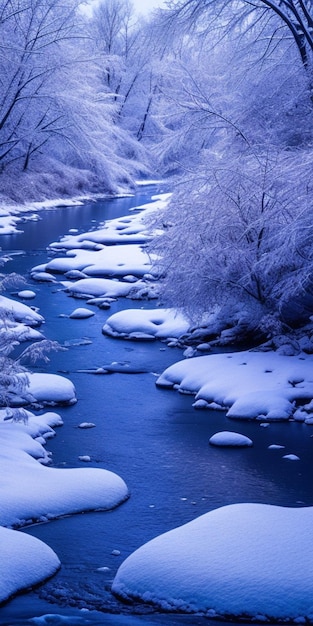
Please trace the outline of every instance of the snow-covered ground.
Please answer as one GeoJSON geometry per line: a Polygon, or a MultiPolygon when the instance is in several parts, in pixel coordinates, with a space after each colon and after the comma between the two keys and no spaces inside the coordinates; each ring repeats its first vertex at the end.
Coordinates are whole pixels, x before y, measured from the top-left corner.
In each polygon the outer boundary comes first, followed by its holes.
{"type": "MultiPolygon", "coordinates": [[[[61,516],[84,511],[112,509],[128,497],[127,486],[119,476],[107,470],[94,468],[60,469],[47,467],[52,461],[44,447],[45,441],[55,434],[53,428],[63,424],[59,414],[49,412],[38,416],[24,409],[13,409],[9,408],[0,410],[0,603],[18,592],[40,582],[54,573],[61,566],[57,555],[47,546],[38,540],[13,529],[38,521],[46,521],[61,516]]],[[[76,402],[75,387],[69,379],[55,374],[23,372],[15,375],[6,391],[11,407],[33,404],[48,405],[72,404],[76,402]]],[[[42,338],[42,334],[33,328],[44,321],[42,316],[23,303],[0,296],[1,321],[0,332],[8,343],[42,338]]]]}
{"type": "Polygon", "coordinates": [[[41,582],[56,572],[60,566],[60,562],[54,551],[45,544],[37,539],[28,535],[12,530],[6,528],[0,527],[0,542],[1,550],[0,573],[0,602],[8,599],[17,592],[30,587],[41,582]]]}
{"type": "Polygon", "coordinates": [[[53,251],[61,250],[65,256],[55,257],[46,263],[33,267],[32,276],[37,280],[53,280],[54,274],[63,274],[71,280],[61,282],[70,295],[86,298],[91,297],[125,297],[130,296],[135,298],[150,297],[156,297],[153,271],[153,263],[155,257],[148,254],[145,248],[146,243],[152,239],[153,234],[145,221],[148,215],[156,211],[161,211],[168,203],[170,195],[165,193],[153,197],[152,202],[133,208],[133,215],[109,220],[99,229],[81,234],[69,234],[63,237],[60,242],[52,242],[49,248],[53,251]]]}
{"type": "Polygon", "coordinates": [[[313,623],[313,548],[312,539],[313,507],[296,509],[258,504],[245,503],[222,507],[204,515],[183,526],[158,537],[135,551],[120,567],[113,583],[113,591],[123,598],[141,600],[151,603],[164,610],[204,614],[209,617],[240,618],[262,621],[277,619],[299,623],[313,623]]]}
{"type": "Polygon", "coordinates": [[[143,244],[152,239],[153,235],[145,222],[147,215],[165,208],[167,204],[171,194],[162,194],[153,197],[153,202],[133,208],[134,214],[129,216],[109,220],[99,229],[76,235],[66,235],[59,241],[50,244],[50,249],[57,250],[73,250],[81,248],[88,250],[101,249],[106,245],[111,244],[143,244]]]}
{"type": "MultiPolygon", "coordinates": [[[[36,221],[40,219],[38,213],[44,209],[53,209],[57,208],[61,209],[66,207],[83,205],[86,200],[92,201],[98,198],[104,198],[103,194],[91,193],[93,194],[79,196],[70,198],[60,198],[48,199],[40,201],[32,201],[23,203],[8,204],[10,203],[0,203],[0,235],[6,235],[21,232],[19,225],[22,221],[36,221]]],[[[133,194],[121,190],[120,194],[114,194],[114,197],[127,197],[133,195],[133,194]]],[[[109,194],[107,197],[111,197],[109,194]]]]}
{"type": "Polygon", "coordinates": [[[68,206],[79,205],[83,204],[83,200],[88,198],[81,198],[45,200],[41,202],[31,202],[24,204],[6,204],[0,207],[0,235],[12,234],[15,233],[20,232],[18,225],[22,219],[31,220],[33,221],[38,219],[38,211],[44,209],[68,206]]]}
{"type": "MultiPolygon", "coordinates": [[[[290,509],[258,504],[243,503],[217,509],[148,543],[133,554],[121,565],[113,584],[113,591],[128,600],[139,599],[170,611],[205,614],[209,617],[288,620],[298,623],[313,622],[312,584],[313,558],[311,535],[313,508],[290,509]]],[[[50,458],[43,445],[60,421],[56,413],[47,413],[39,417],[27,412],[27,421],[18,423],[0,418],[0,477],[4,478],[0,506],[0,541],[8,533],[7,547],[11,555],[0,562],[0,602],[19,590],[52,574],[60,566],[57,556],[41,543],[25,544],[25,555],[30,548],[33,555],[26,559],[27,579],[20,569],[19,557],[21,534],[2,526],[18,527],[34,520],[47,520],[64,514],[93,509],[110,509],[128,497],[127,487],[122,479],[108,471],[94,468],[58,469],[48,467],[50,458]],[[11,587],[4,582],[10,571],[10,562],[14,568],[11,587]]],[[[174,364],[159,376],[156,385],[195,395],[195,409],[227,409],[229,418],[256,419],[266,426],[271,421],[296,419],[308,425],[313,424],[313,355],[302,352],[289,356],[280,352],[251,350],[189,358],[174,364]]],[[[59,280],[58,273],[65,274],[60,283],[70,295],[86,299],[87,303],[109,307],[112,297],[156,297],[158,284],[144,245],[154,236],[144,222],[147,212],[163,209],[169,197],[164,194],[136,210],[133,215],[106,222],[102,228],[86,233],[72,233],[51,244],[50,251],[66,253],[32,269],[35,280],[59,280]]],[[[129,309],[110,316],[102,330],[112,337],[140,340],[161,339],[176,346],[178,338],[189,332],[190,322],[174,310],[157,308],[151,309],[129,309]]],[[[27,391],[41,405],[76,402],[75,390],[70,380],[51,374],[29,374],[27,391]]],[[[18,333],[39,325],[44,321],[37,312],[23,303],[1,300],[0,305],[11,310],[14,329],[18,333]]],[[[252,440],[238,433],[223,431],[212,436],[209,444],[221,446],[252,445],[252,440]]],[[[71,314],[79,319],[93,313],[80,307],[71,314]]],[[[297,455],[284,455],[288,462],[298,460],[297,455]]],[[[185,357],[194,354],[193,348],[188,348],[185,357]]],[[[80,460],[87,462],[90,457],[84,456],[80,460]]]]}
{"type": "Polygon", "coordinates": [[[13,300],[0,294],[0,309],[4,314],[8,314],[9,317],[13,318],[16,322],[20,322],[26,325],[31,327],[40,325],[45,319],[37,312],[22,302],[13,300]]]}
{"type": "MultiPolygon", "coordinates": [[[[4,409],[0,414],[0,465],[1,487],[0,514],[0,603],[17,592],[41,581],[54,573],[59,566],[59,559],[45,544],[13,530],[9,531],[2,527],[16,528],[38,521],[47,521],[60,516],[91,510],[106,510],[114,508],[128,497],[128,491],[125,483],[119,476],[107,470],[95,468],[58,469],[47,466],[52,460],[43,446],[46,440],[55,434],[53,428],[62,424],[62,420],[58,414],[50,412],[36,416],[27,410],[24,421],[17,422],[6,419],[7,413],[4,409]]],[[[52,397],[52,388],[45,379],[46,398],[52,397]]],[[[42,394],[45,386],[41,385],[42,394]]]]}
{"type": "Polygon", "coordinates": [[[194,407],[200,409],[210,408],[221,409],[228,409],[227,416],[231,418],[269,420],[287,420],[291,418],[313,424],[313,377],[312,372],[313,356],[302,353],[296,356],[286,356],[273,352],[260,352],[251,350],[235,353],[215,354],[197,357],[178,362],[166,369],[157,380],[157,386],[169,388],[173,388],[181,392],[195,395],[194,407]]]}

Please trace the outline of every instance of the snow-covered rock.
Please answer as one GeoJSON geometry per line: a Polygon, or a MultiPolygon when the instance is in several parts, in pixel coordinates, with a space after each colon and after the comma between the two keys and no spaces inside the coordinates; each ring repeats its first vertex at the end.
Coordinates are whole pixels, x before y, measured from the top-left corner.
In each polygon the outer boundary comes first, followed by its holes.
{"type": "Polygon", "coordinates": [[[138,276],[142,276],[151,270],[151,258],[138,244],[124,244],[126,245],[106,246],[99,250],[95,250],[75,249],[68,252],[66,257],[57,257],[48,262],[45,267],[45,271],[51,272],[64,273],[75,270],[79,270],[90,276],[106,277],[107,276],[121,276],[132,274],[138,276]]]}
{"type": "Polygon", "coordinates": [[[32,290],[21,290],[23,291],[19,291],[17,295],[18,295],[19,298],[24,299],[32,299],[36,297],[36,293],[32,290]]]}
{"type": "Polygon", "coordinates": [[[81,279],[73,283],[69,281],[63,281],[62,283],[65,287],[67,292],[71,295],[78,297],[82,297],[89,298],[90,296],[101,297],[124,297],[129,295],[134,286],[133,284],[116,280],[101,278],[88,278],[84,279],[81,279]]]}
{"type": "Polygon", "coordinates": [[[313,622],[313,549],[312,537],[313,507],[289,508],[259,504],[246,503],[227,506],[212,511],[181,527],[164,534],[149,542],[133,553],[120,567],[114,580],[112,590],[127,601],[132,599],[152,603],[163,610],[204,614],[208,617],[239,618],[263,620],[290,620],[296,623],[313,622]]]}
{"type": "Polygon", "coordinates": [[[129,309],[118,312],[109,317],[102,329],[102,333],[115,337],[131,339],[137,335],[137,338],[148,339],[154,338],[163,339],[170,337],[178,337],[188,330],[190,323],[182,314],[173,309],[160,309],[150,309],[146,310],[140,309],[129,309]]]}
{"type": "Polygon", "coordinates": [[[85,319],[94,316],[95,312],[88,309],[80,307],[81,308],[77,308],[68,316],[72,319],[85,319]]]}
{"type": "Polygon", "coordinates": [[[149,242],[153,236],[144,221],[148,213],[162,210],[167,204],[170,198],[171,194],[160,194],[153,197],[153,201],[135,208],[136,214],[128,216],[125,216],[106,221],[104,225],[99,229],[74,235],[72,228],[69,235],[65,235],[59,242],[54,242],[50,244],[50,249],[57,250],[88,249],[95,244],[107,245],[118,244],[137,244],[149,242]]]}
{"type": "Polygon", "coordinates": [[[208,408],[212,408],[212,402],[228,410],[227,416],[231,418],[250,419],[254,418],[273,421],[278,420],[289,420],[293,415],[296,409],[296,402],[305,404],[301,409],[307,412],[307,418],[310,410],[306,403],[313,399],[313,380],[312,376],[313,356],[303,353],[296,356],[287,356],[272,352],[260,352],[251,350],[247,351],[202,356],[178,362],[166,369],[156,381],[157,386],[177,389],[181,392],[195,394],[196,404],[199,400],[207,402],[208,408]]]}
{"type": "Polygon", "coordinates": [[[18,385],[13,383],[10,388],[10,392],[12,400],[12,404],[26,404],[36,402],[53,405],[58,404],[72,404],[76,402],[76,394],[74,385],[70,380],[62,376],[56,374],[42,373],[31,373],[27,372],[22,374],[18,374],[17,378],[21,380],[22,392],[18,385]]]}
{"type": "Polygon", "coordinates": [[[63,515],[92,510],[107,510],[117,506],[128,497],[127,486],[119,476],[107,470],[95,468],[59,469],[46,467],[50,457],[43,446],[46,440],[55,434],[53,428],[62,425],[62,419],[57,413],[49,412],[35,416],[32,412],[22,409],[19,421],[14,421],[14,415],[8,408],[0,411],[0,467],[1,487],[0,510],[0,602],[4,601],[16,593],[40,582],[54,574],[60,565],[58,557],[47,545],[30,536],[4,527],[12,527],[18,528],[35,521],[44,522],[63,515]]]}
{"type": "Polygon", "coordinates": [[[15,341],[21,342],[28,341],[34,341],[43,339],[44,335],[39,331],[31,326],[6,318],[7,319],[0,319],[0,342],[3,334],[7,342],[10,339],[12,343],[15,341]]]}
{"type": "Polygon", "coordinates": [[[30,307],[21,302],[16,301],[1,295],[0,298],[0,309],[4,311],[9,313],[17,322],[21,322],[26,325],[32,326],[36,326],[41,324],[44,320],[44,318],[30,307]]]}
{"type": "Polygon", "coordinates": [[[225,447],[249,447],[253,445],[253,441],[246,436],[239,433],[232,432],[228,431],[222,431],[214,434],[209,440],[210,445],[225,447]]]}
{"type": "Polygon", "coordinates": [[[39,282],[50,282],[55,283],[57,282],[54,276],[51,274],[47,272],[43,271],[32,271],[31,276],[32,279],[39,282]]]}

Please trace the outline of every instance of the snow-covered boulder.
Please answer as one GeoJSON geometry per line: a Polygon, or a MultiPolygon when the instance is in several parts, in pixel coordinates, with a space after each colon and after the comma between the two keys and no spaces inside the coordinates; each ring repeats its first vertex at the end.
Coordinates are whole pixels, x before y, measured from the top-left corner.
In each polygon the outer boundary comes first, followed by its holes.
{"type": "Polygon", "coordinates": [[[36,293],[32,290],[28,290],[22,290],[17,293],[18,297],[22,299],[32,299],[36,297],[36,293]]]}
{"type": "Polygon", "coordinates": [[[313,545],[312,538],[313,508],[286,508],[268,505],[247,503],[227,506],[210,512],[181,527],[160,536],[138,549],[121,565],[113,582],[113,592],[127,600],[140,600],[151,603],[163,610],[203,614],[209,617],[256,619],[260,621],[271,620],[288,620],[298,623],[313,622],[313,545]]]}
{"type": "Polygon", "coordinates": [[[228,431],[222,431],[217,433],[216,433],[209,439],[209,443],[214,446],[227,447],[249,447],[253,445],[253,441],[246,436],[239,433],[232,432],[228,431]]]}
{"type": "Polygon", "coordinates": [[[127,486],[119,476],[109,471],[98,468],[58,469],[45,466],[50,454],[43,445],[48,438],[54,435],[53,427],[62,425],[62,420],[58,414],[50,412],[35,416],[31,411],[21,410],[20,421],[11,420],[9,410],[2,409],[0,413],[0,467],[1,487],[0,510],[0,603],[6,600],[16,593],[40,582],[54,574],[60,565],[59,559],[49,547],[31,536],[3,527],[22,527],[35,521],[44,522],[60,516],[92,510],[107,510],[117,506],[128,497],[127,486]]]}
{"type": "Polygon", "coordinates": [[[44,320],[44,318],[31,308],[23,303],[11,299],[1,295],[0,298],[0,309],[5,312],[7,311],[17,322],[21,322],[29,326],[36,326],[41,324],[44,320]]]}
{"type": "Polygon", "coordinates": [[[89,249],[96,244],[104,246],[115,244],[134,244],[145,243],[150,240],[154,236],[149,230],[145,221],[146,215],[155,211],[159,211],[165,208],[169,201],[171,194],[160,194],[153,197],[153,201],[139,207],[135,207],[136,214],[129,216],[123,216],[111,220],[107,220],[102,227],[96,230],[75,234],[73,229],[58,242],[51,243],[49,247],[54,250],[89,249]]]}
{"type": "Polygon", "coordinates": [[[72,404],[76,402],[76,394],[74,385],[70,380],[62,376],[56,374],[42,373],[28,373],[18,374],[16,378],[21,380],[21,388],[16,384],[12,383],[10,390],[12,404],[26,404],[36,402],[49,405],[62,404],[72,404]]]}
{"type": "Polygon", "coordinates": [[[106,246],[102,246],[100,250],[71,249],[65,257],[57,257],[48,262],[45,267],[45,271],[51,272],[64,273],[75,270],[82,271],[89,276],[97,276],[101,277],[112,276],[121,276],[131,274],[138,276],[142,276],[148,272],[151,272],[151,257],[138,244],[124,244],[126,245],[106,246]]]}
{"type": "Polygon", "coordinates": [[[32,279],[38,282],[50,282],[55,283],[57,282],[54,276],[51,274],[47,272],[43,271],[32,271],[31,276],[32,279]]]}
{"type": "Polygon", "coordinates": [[[133,284],[125,282],[102,278],[88,278],[84,279],[81,279],[73,283],[69,281],[65,281],[62,283],[65,287],[67,292],[71,295],[78,297],[88,297],[92,296],[101,297],[99,296],[108,297],[123,297],[128,296],[130,292],[133,288],[133,284]]]}
{"type": "Polygon", "coordinates": [[[118,312],[109,317],[102,329],[102,333],[115,337],[131,339],[139,334],[139,338],[146,339],[154,338],[163,339],[171,337],[179,337],[189,329],[190,323],[182,314],[173,309],[161,309],[150,309],[146,310],[140,309],[129,309],[118,312]]]}
{"type": "Polygon", "coordinates": [[[7,319],[0,319],[0,343],[3,335],[6,341],[11,340],[12,344],[15,341],[21,342],[28,341],[34,341],[43,339],[44,335],[34,327],[6,318],[7,319]]]}
{"type": "Polygon", "coordinates": [[[95,312],[86,308],[80,307],[76,309],[68,316],[72,319],[86,319],[90,317],[94,316],[95,312]]]}

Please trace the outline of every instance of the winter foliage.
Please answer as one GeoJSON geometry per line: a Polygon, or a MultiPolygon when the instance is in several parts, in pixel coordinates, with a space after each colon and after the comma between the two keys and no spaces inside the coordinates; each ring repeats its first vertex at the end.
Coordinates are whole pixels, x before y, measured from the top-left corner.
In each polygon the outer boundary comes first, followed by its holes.
{"type": "Polygon", "coordinates": [[[0,68],[1,93],[0,100],[0,152],[1,192],[4,197],[19,201],[43,197],[68,196],[74,193],[103,189],[110,192],[131,183],[132,174],[140,169],[136,160],[139,152],[135,143],[114,122],[116,110],[108,88],[101,80],[101,68],[93,40],[86,35],[86,25],[76,0],[35,0],[30,3],[20,3],[13,0],[3,0],[0,4],[0,37],[1,41],[0,68]],[[128,161],[132,152],[132,164],[128,161]]]}
{"type": "MultiPolygon", "coordinates": [[[[109,316],[101,330],[106,336],[139,341],[157,340],[185,347],[185,359],[170,366],[156,379],[157,386],[195,395],[194,409],[225,409],[229,418],[262,422],[295,421],[312,426],[312,318],[313,95],[312,91],[313,11],[312,0],[171,0],[149,20],[137,18],[130,0],[99,0],[90,15],[82,10],[79,0],[0,0],[0,189],[2,234],[16,230],[16,213],[5,206],[98,193],[109,194],[132,191],[136,179],[159,175],[168,179],[173,193],[159,196],[153,206],[130,217],[115,219],[88,233],[71,233],[50,245],[51,259],[32,270],[32,280],[58,282],[70,295],[107,309],[115,298],[159,299],[155,308],[122,310],[109,316]],[[255,343],[268,340],[260,349],[199,356],[216,345],[255,343]],[[286,341],[286,333],[304,325],[295,338],[286,341]]],[[[192,612],[218,618],[312,622],[312,508],[292,509],[245,503],[217,509],[142,546],[122,564],[113,583],[113,591],[127,601],[141,600],[167,611],[192,612]]],[[[43,467],[50,461],[39,439],[50,437],[51,413],[40,424],[24,407],[76,403],[76,393],[71,381],[55,374],[29,373],[27,366],[58,347],[37,330],[44,319],[28,305],[0,295],[0,465],[4,483],[0,524],[14,527],[89,509],[110,509],[128,498],[127,486],[117,475],[95,468],[62,470],[43,467]],[[18,470],[23,466],[25,486],[19,487],[18,470]],[[22,350],[21,342],[34,342],[22,350]]],[[[0,535],[6,548],[0,570],[0,601],[52,574],[60,565],[51,549],[28,537],[0,527],[0,535]],[[27,560],[26,576],[21,551],[27,560]]],[[[208,443],[219,448],[253,447],[252,439],[225,429],[212,435],[208,443]]],[[[89,308],[75,307],[69,316],[78,325],[95,313],[89,308]]],[[[25,300],[35,298],[37,292],[21,289],[17,296],[25,300]]],[[[302,460],[295,454],[282,454],[285,463],[302,460]]],[[[94,422],[81,422],[79,428],[94,428],[94,422]]],[[[77,457],[84,464],[92,460],[88,454],[77,457]]]]}

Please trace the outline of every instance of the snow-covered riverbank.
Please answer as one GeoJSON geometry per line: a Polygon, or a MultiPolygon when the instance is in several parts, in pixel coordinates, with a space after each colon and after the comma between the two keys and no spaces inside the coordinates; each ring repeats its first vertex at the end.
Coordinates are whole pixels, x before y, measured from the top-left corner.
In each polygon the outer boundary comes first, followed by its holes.
{"type": "MultiPolygon", "coordinates": [[[[22,589],[26,589],[40,582],[55,572],[61,566],[55,553],[43,543],[9,528],[18,528],[34,522],[44,522],[60,516],[95,509],[112,509],[128,497],[128,490],[123,480],[111,472],[96,468],[68,469],[57,469],[46,467],[52,462],[44,447],[46,440],[55,435],[54,428],[63,424],[58,413],[49,412],[37,416],[25,409],[20,410],[19,420],[15,420],[15,413],[8,408],[0,411],[0,466],[1,482],[0,527],[1,556],[0,565],[0,603],[22,589]]],[[[36,373],[20,373],[19,377],[24,379],[22,387],[18,382],[12,383],[9,393],[12,406],[30,403],[47,405],[70,404],[76,402],[75,390],[70,380],[54,374],[36,373]]],[[[2,298],[2,304],[18,322],[10,318],[10,332],[17,339],[30,338],[23,328],[28,324],[36,324],[43,319],[29,307],[19,302],[2,298]]],[[[3,328],[6,320],[2,318],[3,328]]]]}
{"type": "MultiPolygon", "coordinates": [[[[178,530],[173,546],[180,546],[174,559],[168,558],[168,575],[163,556],[160,560],[160,576],[169,577],[173,584],[172,590],[167,584],[155,594],[142,592],[145,582],[155,587],[155,563],[149,545],[140,552],[144,563],[142,579],[133,575],[137,565],[137,556],[124,564],[112,588],[121,595],[154,603],[166,610],[201,611],[211,615],[257,615],[294,620],[311,619],[309,607],[302,602],[307,594],[305,579],[290,581],[298,599],[284,592],[283,607],[275,604],[279,589],[289,584],[288,568],[283,564],[278,592],[275,576],[277,561],[285,551],[285,538],[294,526],[288,509],[259,505],[249,541],[240,543],[233,529],[238,527],[233,511],[243,524],[250,519],[250,506],[247,502],[240,509],[222,508],[216,515],[220,521],[215,529],[212,514],[178,530]],[[212,579],[224,583],[219,571],[229,567],[230,556],[242,563],[242,551],[255,562],[253,568],[244,567],[239,588],[246,589],[235,611],[228,594],[213,593],[209,605],[202,605],[200,590],[212,585],[212,579]],[[265,604],[253,602],[250,582],[254,576],[259,581],[263,561],[257,558],[258,551],[270,554],[272,534],[263,537],[259,529],[273,525],[277,531],[275,538],[276,551],[268,571],[268,580],[264,586],[265,604]],[[187,570],[193,573],[185,577],[186,591],[182,591],[176,572],[187,570]],[[231,552],[220,549],[217,537],[239,547],[231,552]],[[193,529],[201,527],[201,542],[192,540],[193,529]],[[181,548],[182,542],[190,543],[190,553],[187,557],[181,548]],[[209,552],[203,549],[204,544],[213,547],[209,552]],[[218,607],[215,600],[217,596],[221,599],[218,607]]],[[[184,360],[168,368],[158,379],[158,385],[177,388],[184,393],[198,394],[196,408],[212,409],[229,408],[238,418],[238,403],[242,408],[240,417],[255,418],[267,425],[271,419],[298,419],[303,422],[304,436],[310,437],[310,403],[313,395],[310,371],[312,356],[303,351],[289,356],[272,352],[245,351],[223,355],[208,355],[184,360]],[[247,396],[247,386],[252,395],[247,396]]],[[[145,207],[141,207],[134,216],[109,222],[103,228],[78,235],[69,233],[62,241],[51,244],[51,251],[66,250],[66,272],[71,272],[71,276],[62,276],[65,261],[60,257],[33,268],[34,290],[37,282],[51,276],[57,287],[83,298],[90,311],[110,307],[110,298],[121,297],[120,286],[133,289],[132,296],[145,306],[145,299],[157,294],[157,282],[145,257],[145,243],[151,236],[145,229],[143,218],[145,207]],[[122,235],[126,244],[141,254],[144,261],[135,264],[133,255],[118,256],[121,245],[114,246],[114,258],[110,259],[108,243],[119,243],[122,235]],[[98,253],[104,251],[99,263],[98,253]]],[[[35,519],[55,517],[66,513],[95,508],[111,508],[127,497],[126,485],[118,476],[96,468],[64,470],[44,466],[49,459],[43,446],[45,435],[37,429],[38,416],[29,415],[27,423],[3,423],[3,433],[12,431],[14,444],[0,453],[7,460],[9,448],[14,469],[10,485],[19,483],[17,477],[22,461],[26,469],[25,480],[29,488],[23,491],[23,498],[16,490],[6,506],[7,516],[3,524],[17,526],[35,519]],[[64,486],[64,476],[69,476],[68,493],[61,497],[56,476],[60,476],[60,485],[64,486]],[[31,489],[34,484],[39,485],[45,497],[40,496],[39,506],[37,489],[31,489]],[[16,515],[12,515],[12,500],[16,501],[16,515]]],[[[109,315],[101,330],[109,336],[139,341],[163,340],[163,345],[176,346],[180,336],[189,332],[189,321],[175,312],[156,307],[145,310],[140,308],[109,315]]],[[[297,533],[304,539],[294,546],[294,568],[305,543],[310,508],[297,510],[297,533]]],[[[63,390],[63,384],[49,386],[48,379],[43,379],[41,389],[46,390],[46,399],[54,403],[63,400],[51,395],[51,389],[63,390]]],[[[40,572],[41,579],[51,574],[59,565],[54,553],[48,559],[48,568],[40,572]]],[[[147,210],[162,210],[166,196],[148,205],[147,210]]],[[[167,539],[159,538],[160,556],[168,553],[167,539]]],[[[15,579],[15,591],[24,587],[21,576],[15,579]]],[[[48,437],[56,424],[48,422],[48,437]]],[[[231,597],[238,596],[238,587],[233,586],[231,597]]],[[[310,575],[310,561],[307,562],[306,577],[310,575]]],[[[45,424],[46,417],[47,413],[38,420],[45,424]]],[[[66,314],[58,323],[66,324],[66,314]]],[[[195,354],[187,348],[186,356],[195,354]]],[[[14,554],[14,538],[10,542],[14,554]]],[[[6,573],[0,577],[4,582],[6,573]]],[[[40,401],[46,400],[41,394],[40,401]]]]}

